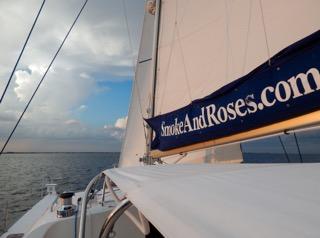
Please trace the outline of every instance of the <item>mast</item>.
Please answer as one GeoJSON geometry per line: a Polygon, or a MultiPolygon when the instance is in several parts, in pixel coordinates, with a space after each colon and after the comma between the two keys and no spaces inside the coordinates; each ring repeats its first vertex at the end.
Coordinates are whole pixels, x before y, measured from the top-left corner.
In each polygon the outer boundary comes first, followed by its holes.
{"type": "MultiPolygon", "coordinates": [[[[153,48],[152,57],[153,61],[152,72],[153,77],[152,86],[151,103],[151,107],[149,110],[149,118],[154,117],[155,115],[155,100],[156,96],[157,78],[158,53],[159,35],[160,26],[161,4],[161,0],[154,0],[155,2],[155,19],[154,23],[153,48]]],[[[153,132],[152,128],[148,126],[148,135],[147,139],[148,139],[146,151],[146,159],[145,163],[148,164],[152,164],[152,159],[150,156],[152,139],[153,137],[153,132]]]]}

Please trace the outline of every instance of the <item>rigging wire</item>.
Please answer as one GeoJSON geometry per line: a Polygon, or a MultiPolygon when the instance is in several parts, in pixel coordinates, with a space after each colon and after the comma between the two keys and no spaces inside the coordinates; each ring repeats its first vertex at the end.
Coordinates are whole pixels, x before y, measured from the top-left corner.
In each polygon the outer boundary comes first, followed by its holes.
{"type": "MultiPolygon", "coordinates": [[[[170,43],[170,50],[168,59],[164,74],[164,79],[162,92],[160,96],[159,111],[158,115],[159,114],[163,113],[162,112],[165,95],[167,89],[167,85],[172,58],[174,46],[175,46],[175,41],[176,33],[178,25],[178,10],[177,12],[178,4],[176,0],[176,7],[174,25],[175,23],[174,27],[171,40],[170,43]]],[[[184,7],[180,21],[180,25],[182,25],[184,18],[186,10],[188,6],[190,0],[188,0],[187,3],[184,4],[184,7]]],[[[162,33],[161,36],[163,35],[162,33]]]]}
{"type": "MultiPolygon", "coordinates": [[[[167,80],[171,63],[172,56],[173,52],[173,49],[175,44],[175,40],[177,24],[177,10],[175,12],[175,23],[172,35],[170,49],[169,56],[168,58],[166,67],[164,75],[164,84],[162,92],[160,97],[159,110],[158,114],[161,114],[163,105],[165,92],[167,88],[167,80]]],[[[177,1],[176,4],[177,5],[177,1]]],[[[175,7],[177,8],[177,6],[175,7]]],[[[162,34],[161,35],[162,37],[162,34]]]]}
{"type": "Polygon", "coordinates": [[[6,93],[11,81],[14,74],[18,65],[23,54],[27,44],[29,40],[35,26],[42,10],[44,5],[46,1],[47,0],[43,0],[43,1],[39,10],[34,21],[26,39],[23,46],[21,51],[16,62],[8,80],[0,99],[0,102],[1,104],[6,93]]]}
{"type": "Polygon", "coordinates": [[[249,14],[247,28],[247,32],[246,37],[244,57],[242,69],[242,74],[244,75],[246,67],[247,62],[248,48],[249,39],[250,31],[251,22],[252,14],[252,7],[253,3],[252,5],[253,0],[250,0],[249,9],[249,14]]]}
{"type": "Polygon", "coordinates": [[[52,65],[59,53],[61,49],[69,35],[80,16],[88,1],[89,0],[85,0],[85,1],[81,8],[79,12],[68,31],[64,38],[55,54],[45,72],[38,84],[35,90],[32,95],[23,111],[15,125],[9,136],[3,146],[0,152],[0,157],[2,154],[6,147],[15,131],[23,117],[28,108],[37,92],[42,83],[46,76],[52,65]]]}
{"type": "Polygon", "coordinates": [[[296,134],[294,131],[293,133],[295,140],[296,145],[298,150],[300,161],[302,164],[303,162],[302,157],[299,144],[297,139],[296,134]]]}
{"type": "Polygon", "coordinates": [[[184,73],[185,75],[184,79],[185,77],[186,85],[188,90],[188,94],[190,101],[191,104],[192,102],[192,97],[190,81],[189,81],[187,68],[184,55],[182,44],[182,42],[180,38],[180,33],[178,25],[177,26],[176,31],[177,29],[178,44],[180,49],[182,61],[184,73]]]}
{"type": "Polygon", "coordinates": [[[183,67],[185,75],[186,87],[187,85],[189,100],[190,98],[190,102],[191,104],[193,100],[192,98],[191,87],[188,76],[187,68],[184,55],[183,50],[182,44],[179,37],[180,37],[179,31],[177,27],[178,42],[181,54],[183,67]]]}
{"type": "Polygon", "coordinates": [[[262,0],[259,0],[259,4],[261,13],[261,15],[263,26],[265,41],[267,50],[268,58],[268,63],[270,67],[271,64],[271,56],[268,40],[266,28],[264,13],[263,11],[262,0]]]}
{"type": "Polygon", "coordinates": [[[281,136],[278,136],[280,143],[285,154],[285,156],[287,160],[288,163],[290,163],[290,160],[286,149],[285,148],[285,147],[281,138],[281,136]]]}
{"type": "Polygon", "coordinates": [[[129,46],[131,53],[132,59],[132,63],[133,71],[137,70],[136,69],[136,66],[134,56],[133,43],[132,38],[130,32],[129,24],[128,21],[128,17],[126,4],[126,0],[122,0],[123,10],[125,20],[126,28],[127,33],[129,42],[129,46]]]}
{"type": "Polygon", "coordinates": [[[146,127],[143,118],[143,111],[141,101],[141,97],[140,86],[138,81],[138,77],[136,77],[136,67],[135,63],[133,46],[132,39],[130,32],[130,30],[128,20],[128,16],[127,12],[126,1],[124,0],[122,0],[123,10],[125,21],[128,38],[129,42],[129,46],[131,53],[132,59],[132,63],[133,71],[135,75],[134,79],[134,83],[135,85],[133,86],[137,91],[138,100],[140,113],[142,118],[143,129],[146,145],[147,143],[147,136],[146,127]]]}

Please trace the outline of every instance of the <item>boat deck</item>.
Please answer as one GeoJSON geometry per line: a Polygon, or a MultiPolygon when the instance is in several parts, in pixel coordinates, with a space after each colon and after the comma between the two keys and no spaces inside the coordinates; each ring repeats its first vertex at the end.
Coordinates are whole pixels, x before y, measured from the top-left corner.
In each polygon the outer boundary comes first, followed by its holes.
{"type": "Polygon", "coordinates": [[[221,164],[144,166],[133,168],[110,169],[105,172],[127,196],[130,200],[161,233],[166,237],[263,237],[267,238],[272,237],[312,237],[316,238],[320,237],[319,221],[320,217],[320,204],[319,200],[320,192],[320,164],[300,164],[221,164]]]}

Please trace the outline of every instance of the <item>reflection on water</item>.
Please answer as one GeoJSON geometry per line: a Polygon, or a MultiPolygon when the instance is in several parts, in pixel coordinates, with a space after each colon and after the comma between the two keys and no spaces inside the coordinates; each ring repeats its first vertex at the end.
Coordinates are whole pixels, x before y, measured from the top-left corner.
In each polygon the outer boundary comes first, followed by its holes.
{"type": "Polygon", "coordinates": [[[53,183],[58,184],[57,191],[60,192],[67,190],[79,191],[84,189],[89,181],[97,174],[106,168],[110,168],[118,162],[119,153],[43,153],[39,154],[5,154],[1,156],[0,161],[0,235],[4,225],[4,211],[8,203],[8,226],[12,224],[37,202],[41,199],[41,195],[44,183],[50,177],[53,183]]]}

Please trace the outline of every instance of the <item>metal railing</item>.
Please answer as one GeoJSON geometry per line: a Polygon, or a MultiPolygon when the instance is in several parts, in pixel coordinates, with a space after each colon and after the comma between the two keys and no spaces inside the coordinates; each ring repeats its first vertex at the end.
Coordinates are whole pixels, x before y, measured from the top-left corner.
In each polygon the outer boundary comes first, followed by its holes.
{"type": "Polygon", "coordinates": [[[115,223],[119,218],[132,204],[128,199],[124,199],[118,204],[108,216],[103,225],[100,232],[99,237],[100,238],[109,238],[112,233],[114,234],[113,228],[115,223]]]}
{"type": "Polygon", "coordinates": [[[81,206],[80,221],[79,234],[78,238],[85,238],[85,233],[87,206],[88,202],[91,197],[90,193],[95,186],[99,183],[100,179],[104,179],[104,182],[102,191],[102,207],[105,199],[106,187],[110,194],[113,199],[117,204],[117,205],[111,212],[108,216],[103,225],[100,232],[100,237],[109,237],[109,233],[110,235],[113,231],[113,225],[119,218],[123,213],[134,223],[141,232],[145,235],[149,234],[150,229],[148,222],[144,216],[138,210],[138,218],[134,215],[127,209],[132,205],[130,201],[125,197],[119,198],[113,189],[112,185],[112,181],[105,174],[101,173],[94,177],[87,186],[82,197],[83,201],[81,206]]]}
{"type": "MultiPolygon", "coordinates": [[[[129,210],[125,210],[124,212],[127,217],[131,220],[142,233],[142,234],[146,235],[149,234],[150,229],[147,221],[143,215],[143,214],[138,211],[138,218],[131,212],[129,210]]],[[[118,197],[113,188],[112,183],[112,182],[109,177],[106,176],[105,178],[105,182],[112,197],[114,201],[118,204],[125,200],[127,198],[124,196],[121,198],[118,197]]]]}
{"type": "Polygon", "coordinates": [[[92,188],[96,186],[99,183],[100,179],[104,178],[104,174],[102,173],[100,173],[91,180],[87,186],[84,192],[84,195],[83,195],[81,208],[80,219],[79,236],[77,237],[81,238],[85,238],[85,232],[86,218],[87,206],[89,199],[89,195],[92,190],[92,188]]]}

